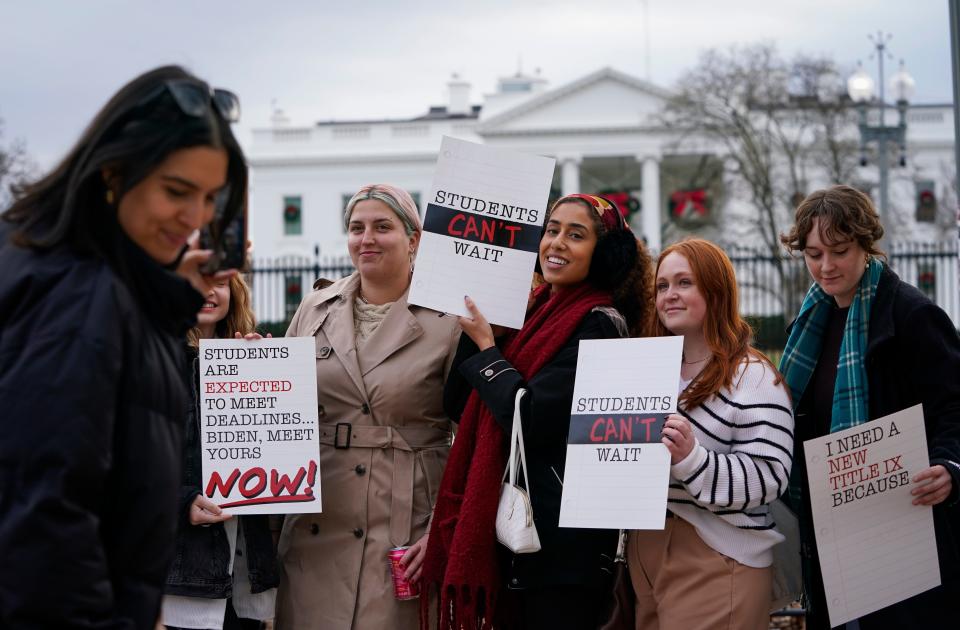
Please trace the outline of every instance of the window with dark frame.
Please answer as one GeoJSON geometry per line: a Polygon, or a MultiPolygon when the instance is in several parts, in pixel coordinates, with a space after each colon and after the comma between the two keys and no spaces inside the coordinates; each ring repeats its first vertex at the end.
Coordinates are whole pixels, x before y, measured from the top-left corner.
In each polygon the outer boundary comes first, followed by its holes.
{"type": "Polygon", "coordinates": [[[298,195],[294,196],[283,196],[283,215],[284,235],[291,236],[302,235],[302,197],[298,195]]]}

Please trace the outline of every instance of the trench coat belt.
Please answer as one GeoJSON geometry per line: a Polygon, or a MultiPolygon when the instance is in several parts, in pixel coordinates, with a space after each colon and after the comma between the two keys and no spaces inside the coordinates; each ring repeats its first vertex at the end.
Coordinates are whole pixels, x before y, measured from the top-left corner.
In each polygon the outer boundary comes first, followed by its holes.
{"type": "MultiPolygon", "coordinates": [[[[390,515],[390,541],[395,548],[409,544],[410,540],[413,509],[415,469],[418,453],[424,450],[450,447],[452,435],[450,431],[436,427],[400,427],[369,425],[352,425],[350,429],[350,441],[349,448],[367,448],[392,449],[394,457],[390,515]]],[[[320,443],[329,446],[334,446],[336,438],[336,424],[321,424],[318,431],[320,443]]]]}

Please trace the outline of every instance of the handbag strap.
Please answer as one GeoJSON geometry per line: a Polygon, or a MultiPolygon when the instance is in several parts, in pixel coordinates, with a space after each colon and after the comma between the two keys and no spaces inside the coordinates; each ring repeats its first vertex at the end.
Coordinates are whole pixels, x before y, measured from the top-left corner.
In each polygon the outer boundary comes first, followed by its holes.
{"type": "Polygon", "coordinates": [[[615,562],[626,563],[625,550],[625,546],[627,535],[627,530],[623,530],[619,530],[617,551],[614,560],[615,562]]]}
{"type": "Polygon", "coordinates": [[[522,467],[524,480],[524,486],[529,497],[530,493],[530,487],[527,470],[527,465],[525,455],[520,406],[522,398],[526,393],[526,389],[520,387],[516,394],[511,436],[511,448],[508,466],[503,475],[511,485],[516,485],[517,479],[517,470],[518,466],[522,467]]]}

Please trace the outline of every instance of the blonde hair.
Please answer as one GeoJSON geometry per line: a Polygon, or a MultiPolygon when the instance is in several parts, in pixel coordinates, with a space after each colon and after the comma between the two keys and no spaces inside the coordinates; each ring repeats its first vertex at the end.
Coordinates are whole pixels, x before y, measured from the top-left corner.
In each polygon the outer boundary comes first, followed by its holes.
{"type": "Polygon", "coordinates": [[[410,194],[401,188],[386,184],[372,184],[363,186],[348,202],[344,211],[344,224],[345,228],[349,227],[350,218],[355,205],[360,201],[372,199],[378,200],[386,204],[400,219],[404,226],[407,236],[411,236],[415,232],[422,232],[422,224],[417,206],[410,194]]]}
{"type": "MultiPolygon", "coordinates": [[[[251,304],[251,295],[249,287],[242,275],[238,273],[230,278],[228,286],[230,290],[230,305],[226,316],[215,324],[215,338],[233,338],[238,331],[242,336],[255,331],[256,323],[251,304]]],[[[199,348],[200,328],[195,326],[187,332],[187,343],[194,348],[199,348]]]]}

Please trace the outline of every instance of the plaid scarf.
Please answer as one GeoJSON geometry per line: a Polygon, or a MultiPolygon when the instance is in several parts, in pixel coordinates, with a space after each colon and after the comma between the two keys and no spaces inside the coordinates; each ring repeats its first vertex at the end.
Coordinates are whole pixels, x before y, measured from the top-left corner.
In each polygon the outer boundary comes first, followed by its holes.
{"type": "MultiPolygon", "coordinates": [[[[871,307],[883,267],[880,261],[871,257],[849,308],[840,349],[832,407],[830,429],[831,433],[864,423],[868,420],[868,388],[865,361],[871,307]]],[[[821,354],[823,332],[835,301],[815,282],[806,295],[792,329],[780,363],[780,370],[790,388],[795,411],[804,393],[821,354]]]]}

